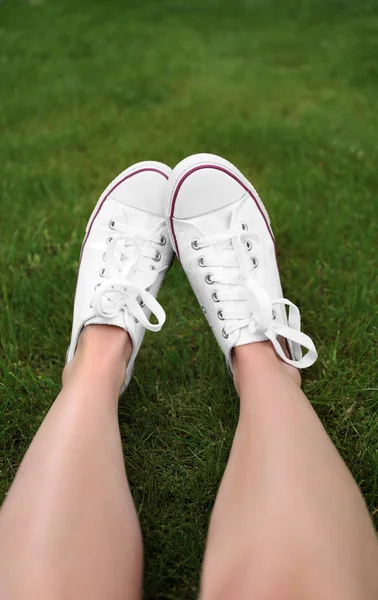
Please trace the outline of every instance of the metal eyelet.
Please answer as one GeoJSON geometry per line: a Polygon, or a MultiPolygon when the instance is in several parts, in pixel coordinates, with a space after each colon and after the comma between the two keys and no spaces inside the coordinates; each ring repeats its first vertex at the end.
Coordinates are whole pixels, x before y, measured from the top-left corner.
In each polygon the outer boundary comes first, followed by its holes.
{"type": "Polygon", "coordinates": [[[104,268],[102,268],[99,273],[100,277],[104,277],[105,276],[105,272],[107,270],[104,268]]]}
{"type": "Polygon", "coordinates": [[[148,292],[151,290],[151,286],[148,286],[146,289],[147,293],[148,292]]]}
{"type": "Polygon", "coordinates": [[[154,265],[150,265],[150,270],[156,270],[156,267],[154,265]]]}
{"type": "Polygon", "coordinates": [[[200,267],[204,267],[206,266],[205,261],[205,257],[201,256],[198,260],[198,263],[200,267]]]}
{"type": "Polygon", "coordinates": [[[166,244],[166,240],[167,241],[165,236],[161,236],[160,241],[160,245],[163,246],[166,244]]]}
{"type": "Polygon", "coordinates": [[[258,263],[258,259],[256,257],[252,257],[251,259],[255,269],[256,267],[257,269],[258,263]]]}
{"type": "Polygon", "coordinates": [[[108,237],[106,241],[106,243],[108,246],[113,239],[112,237],[108,237]]]}
{"type": "Polygon", "coordinates": [[[276,320],[277,317],[276,312],[273,308],[272,311],[272,319],[275,320],[276,320]]]}
{"type": "Polygon", "coordinates": [[[222,331],[222,335],[226,340],[229,336],[230,335],[225,332],[225,328],[223,328],[222,331]]]}
{"type": "Polygon", "coordinates": [[[109,228],[113,230],[115,229],[115,222],[114,220],[110,220],[109,223],[109,228]]]}
{"type": "Polygon", "coordinates": [[[91,301],[89,305],[90,308],[93,308],[93,301],[91,301]]]}
{"type": "Polygon", "coordinates": [[[220,302],[220,301],[218,297],[218,293],[217,291],[213,293],[212,296],[212,300],[217,303],[220,302]]]}
{"type": "Polygon", "coordinates": [[[142,299],[140,303],[139,303],[141,308],[142,308],[146,305],[145,304],[142,299]]]}
{"type": "Polygon", "coordinates": [[[207,314],[206,308],[202,305],[201,304],[201,308],[204,314],[207,314]]]}
{"type": "Polygon", "coordinates": [[[197,239],[196,239],[192,241],[191,245],[193,249],[198,250],[200,248],[199,244],[199,240],[197,239]]]}
{"type": "Polygon", "coordinates": [[[241,227],[243,231],[248,231],[248,225],[245,223],[241,223],[241,227]]]}
{"type": "Polygon", "coordinates": [[[218,319],[219,319],[223,321],[224,319],[223,311],[219,310],[221,311],[218,311],[217,315],[218,319]]]}
{"type": "Polygon", "coordinates": [[[206,276],[205,280],[207,284],[211,285],[215,283],[212,279],[212,275],[210,273],[206,276]]]}
{"type": "Polygon", "coordinates": [[[103,253],[102,258],[103,261],[106,261],[106,253],[103,253]]]}
{"type": "Polygon", "coordinates": [[[161,259],[161,253],[158,251],[156,251],[155,257],[152,259],[156,262],[160,261],[161,259]]]}
{"type": "Polygon", "coordinates": [[[101,284],[100,283],[96,284],[96,285],[94,289],[95,291],[99,288],[101,284]]]}
{"type": "Polygon", "coordinates": [[[252,244],[250,240],[245,240],[244,244],[246,245],[247,249],[247,251],[250,251],[252,248],[252,244]]]}
{"type": "Polygon", "coordinates": [[[134,321],[136,324],[140,322],[139,321],[138,319],[134,317],[134,321]]]}

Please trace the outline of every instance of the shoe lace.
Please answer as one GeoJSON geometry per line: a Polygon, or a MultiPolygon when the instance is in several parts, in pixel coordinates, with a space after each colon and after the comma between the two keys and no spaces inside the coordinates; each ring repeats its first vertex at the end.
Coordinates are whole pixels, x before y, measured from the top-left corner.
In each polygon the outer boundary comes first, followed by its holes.
{"type": "Polygon", "coordinates": [[[298,307],[286,298],[277,298],[272,300],[261,282],[264,269],[261,237],[256,233],[249,233],[247,224],[243,223],[231,228],[227,232],[205,237],[193,242],[192,246],[197,249],[213,246],[217,252],[212,256],[200,257],[198,262],[201,267],[211,267],[223,274],[211,273],[206,274],[206,282],[211,285],[215,283],[226,286],[229,291],[214,292],[213,297],[214,302],[233,302],[236,308],[218,311],[218,319],[229,322],[223,327],[222,334],[226,340],[233,332],[247,327],[252,334],[266,336],[272,343],[278,355],[287,363],[300,368],[308,367],[316,361],[317,353],[311,338],[300,330],[300,313],[298,307]],[[287,318],[288,326],[277,321],[277,308],[281,305],[289,307],[287,318]],[[279,335],[291,343],[293,359],[287,357],[278,339],[279,335]],[[303,356],[301,347],[307,348],[307,353],[303,356]],[[222,271],[216,268],[222,267],[222,271]]]}
{"type": "Polygon", "coordinates": [[[92,303],[96,316],[104,318],[111,318],[117,316],[121,310],[125,310],[134,318],[135,322],[140,322],[147,330],[158,331],[162,328],[166,318],[165,311],[150,292],[151,287],[155,282],[160,272],[166,270],[168,266],[158,269],[151,261],[159,262],[161,258],[160,252],[150,244],[166,245],[166,237],[154,232],[135,228],[127,224],[111,220],[109,226],[114,233],[113,237],[108,238],[106,251],[103,256],[106,265],[100,272],[100,277],[106,277],[105,281],[97,285],[92,303]],[[145,305],[156,318],[157,323],[155,324],[148,320],[143,310],[145,305]]]}

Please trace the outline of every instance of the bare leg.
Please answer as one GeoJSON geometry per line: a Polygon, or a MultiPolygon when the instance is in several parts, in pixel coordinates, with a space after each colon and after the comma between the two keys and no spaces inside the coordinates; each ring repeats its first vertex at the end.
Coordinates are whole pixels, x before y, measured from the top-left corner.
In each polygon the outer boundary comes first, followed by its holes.
{"type": "Polygon", "coordinates": [[[217,498],[211,521],[202,577],[201,600],[376,600],[378,596],[378,548],[376,536],[360,491],[300,388],[299,372],[278,359],[268,341],[235,348],[235,382],[240,398],[240,417],[229,461],[217,498]]]}
{"type": "Polygon", "coordinates": [[[115,327],[93,325],[86,328],[80,338],[79,347],[73,361],[64,370],[63,387],[27,452],[0,513],[0,597],[9,600],[97,600],[136,600],[141,594],[142,541],[137,517],[126,478],[117,417],[118,395],[124,379],[126,364],[131,352],[131,343],[127,332],[115,327]]]}

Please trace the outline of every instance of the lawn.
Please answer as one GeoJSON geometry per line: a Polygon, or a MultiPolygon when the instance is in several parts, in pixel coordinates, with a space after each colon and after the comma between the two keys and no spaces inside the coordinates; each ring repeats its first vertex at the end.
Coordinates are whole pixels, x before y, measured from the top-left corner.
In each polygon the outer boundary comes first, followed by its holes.
{"type": "MultiPolygon", "coordinates": [[[[232,160],[253,182],[269,209],[278,244],[285,295],[301,306],[304,330],[312,336],[319,350],[319,362],[304,375],[304,389],[364,493],[370,511],[378,524],[378,405],[377,357],[378,225],[377,177],[378,8],[374,0],[167,0],[134,2],[117,0],[7,0],[0,4],[0,294],[0,499],[4,497],[24,453],[60,387],[60,376],[70,333],[73,297],[80,245],[87,218],[102,189],[119,172],[137,160],[156,159],[172,165],[193,152],[214,152],[232,160]]],[[[238,402],[220,353],[179,265],[175,262],[162,288],[160,300],[168,315],[161,335],[147,334],[132,384],[120,403],[120,424],[127,468],[143,528],[146,554],[145,599],[193,600],[196,596],[201,558],[211,507],[226,461],[237,419],[238,402]]]]}

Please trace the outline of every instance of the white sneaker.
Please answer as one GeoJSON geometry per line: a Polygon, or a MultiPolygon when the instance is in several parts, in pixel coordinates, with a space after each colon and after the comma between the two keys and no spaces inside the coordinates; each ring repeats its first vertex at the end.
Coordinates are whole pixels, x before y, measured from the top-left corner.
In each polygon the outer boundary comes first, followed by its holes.
{"type": "Polygon", "coordinates": [[[267,212],[253,186],[230,162],[211,154],[198,154],[185,159],[177,165],[170,176],[166,204],[166,213],[172,245],[187,275],[203,311],[225,355],[232,373],[232,348],[243,345],[270,339],[279,357],[287,363],[300,368],[312,366],[318,356],[311,338],[300,331],[300,316],[298,307],[283,297],[276,257],[274,237],[267,212]],[[278,335],[287,340],[291,358],[287,358],[278,339],[278,335]],[[303,357],[301,346],[309,350],[303,357]],[[290,307],[287,317],[286,306],[290,307]]]}
{"type": "Polygon", "coordinates": [[[165,322],[165,312],[156,299],[157,294],[165,274],[173,259],[173,250],[169,240],[164,212],[164,198],[171,169],[166,165],[152,161],[135,164],[120,174],[103,192],[89,220],[82,246],[74,307],[74,315],[71,341],[67,354],[67,363],[73,358],[80,333],[84,327],[90,324],[103,324],[119,326],[128,332],[132,340],[133,350],[127,369],[124,390],[131,379],[134,362],[146,330],[159,331],[165,322]],[[151,313],[155,315],[157,323],[153,324],[148,320],[151,313]]]}

